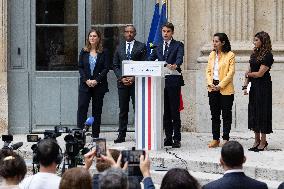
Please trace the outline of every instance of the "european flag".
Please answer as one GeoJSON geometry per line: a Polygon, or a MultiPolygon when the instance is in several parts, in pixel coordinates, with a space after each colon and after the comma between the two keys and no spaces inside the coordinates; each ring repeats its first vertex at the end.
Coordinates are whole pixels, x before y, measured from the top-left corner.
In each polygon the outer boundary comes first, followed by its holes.
{"type": "Polygon", "coordinates": [[[160,15],[159,14],[159,3],[156,3],[154,8],[154,12],[152,20],[150,29],[147,43],[147,55],[149,56],[151,53],[151,49],[153,45],[154,40],[157,28],[157,27],[159,20],[160,15]]]}
{"type": "Polygon", "coordinates": [[[161,12],[158,24],[156,31],[155,37],[154,40],[154,46],[156,46],[163,41],[161,28],[163,24],[165,24],[167,22],[166,11],[166,3],[164,2],[162,6],[161,12]]]}

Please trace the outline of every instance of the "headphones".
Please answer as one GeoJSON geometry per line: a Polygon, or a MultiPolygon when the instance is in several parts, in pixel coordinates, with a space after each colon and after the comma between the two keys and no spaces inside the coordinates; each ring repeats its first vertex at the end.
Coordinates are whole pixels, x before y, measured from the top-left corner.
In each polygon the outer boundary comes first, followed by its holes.
{"type": "Polygon", "coordinates": [[[40,141],[39,141],[37,145],[37,149],[35,151],[34,155],[33,160],[35,163],[39,163],[42,157],[41,157],[42,155],[39,149],[39,146],[44,142],[47,140],[50,140],[50,142],[48,142],[44,145],[47,147],[52,148],[52,154],[51,152],[50,156],[55,157],[54,162],[57,164],[61,164],[63,157],[62,149],[60,147],[56,141],[57,140],[49,139],[44,139],[40,141]],[[54,148],[58,148],[59,149],[55,151],[57,152],[55,152],[54,148]]]}

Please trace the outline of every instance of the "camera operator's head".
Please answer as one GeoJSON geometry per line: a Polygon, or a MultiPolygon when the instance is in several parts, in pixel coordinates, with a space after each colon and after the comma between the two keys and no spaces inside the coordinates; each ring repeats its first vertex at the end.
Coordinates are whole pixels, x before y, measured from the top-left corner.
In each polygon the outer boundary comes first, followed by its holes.
{"type": "Polygon", "coordinates": [[[25,162],[21,156],[10,150],[1,150],[0,154],[0,176],[4,178],[7,185],[18,185],[20,181],[22,181],[25,176],[27,172],[27,170],[25,162]]]}
{"type": "Polygon", "coordinates": [[[57,164],[60,164],[62,159],[62,155],[60,147],[57,143],[56,140],[52,139],[48,138],[50,139],[45,139],[40,141],[38,145],[38,147],[35,159],[37,159],[40,164],[40,171],[42,171],[44,167],[50,167],[55,169],[57,164]]]}
{"type": "Polygon", "coordinates": [[[234,169],[240,169],[242,168],[242,164],[245,163],[246,159],[246,158],[244,155],[244,150],[242,146],[239,142],[235,141],[229,141],[222,147],[221,154],[221,158],[220,160],[221,164],[225,170],[234,169]]]}
{"type": "Polygon", "coordinates": [[[128,187],[128,181],[127,176],[123,171],[122,169],[116,168],[110,168],[103,172],[101,176],[99,181],[101,189],[127,189],[128,187]]]}
{"type": "Polygon", "coordinates": [[[69,169],[64,173],[60,182],[60,184],[59,189],[80,189],[78,188],[87,189],[92,189],[92,179],[90,174],[88,170],[83,168],[80,168],[76,167],[78,168],[73,168],[69,169]]]}
{"type": "Polygon", "coordinates": [[[178,168],[174,168],[170,170],[169,170],[163,178],[160,189],[173,189],[180,188],[195,189],[199,189],[200,187],[200,186],[197,180],[185,169],[178,168]]]}
{"type": "MultiPolygon", "coordinates": [[[[110,163],[99,158],[96,161],[96,168],[98,172],[102,172],[110,168],[111,166],[111,164],[110,163]]],[[[117,161],[120,154],[120,151],[116,149],[109,149],[109,151],[111,155],[115,161],[115,162],[117,161]]]]}

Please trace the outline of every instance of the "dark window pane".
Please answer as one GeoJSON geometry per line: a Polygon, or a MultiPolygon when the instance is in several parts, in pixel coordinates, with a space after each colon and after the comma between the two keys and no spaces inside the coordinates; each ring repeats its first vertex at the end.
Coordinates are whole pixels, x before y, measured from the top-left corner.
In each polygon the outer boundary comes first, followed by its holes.
{"type": "Polygon", "coordinates": [[[77,11],[78,5],[78,1],[76,0],[36,0],[36,24],[77,24],[78,10],[77,11]]]}
{"type": "Polygon", "coordinates": [[[92,27],[98,30],[102,33],[104,37],[103,38],[103,47],[107,49],[109,49],[108,50],[110,54],[111,62],[112,64],[113,56],[113,55],[115,51],[116,47],[122,39],[123,41],[124,39],[123,35],[124,27],[102,27],[96,28],[98,27],[92,27]]]}
{"type": "Polygon", "coordinates": [[[92,0],[92,25],[97,24],[127,24],[132,23],[133,7],[133,0],[92,0]]]}
{"type": "Polygon", "coordinates": [[[36,70],[40,71],[41,70],[47,71],[50,70],[77,70],[77,57],[78,51],[77,53],[78,46],[77,48],[78,40],[77,27],[36,27],[36,70]]]}

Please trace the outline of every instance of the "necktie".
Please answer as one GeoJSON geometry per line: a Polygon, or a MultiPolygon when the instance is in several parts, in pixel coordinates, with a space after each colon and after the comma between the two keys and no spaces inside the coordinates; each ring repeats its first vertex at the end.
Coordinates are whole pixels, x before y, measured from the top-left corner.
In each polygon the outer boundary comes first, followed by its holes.
{"type": "Polygon", "coordinates": [[[168,52],[168,44],[169,43],[165,42],[165,46],[163,56],[164,54],[164,59],[166,60],[168,52]]]}
{"type": "Polygon", "coordinates": [[[131,43],[126,43],[128,44],[127,51],[127,59],[130,60],[131,59],[131,55],[130,50],[131,43]]]}

